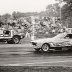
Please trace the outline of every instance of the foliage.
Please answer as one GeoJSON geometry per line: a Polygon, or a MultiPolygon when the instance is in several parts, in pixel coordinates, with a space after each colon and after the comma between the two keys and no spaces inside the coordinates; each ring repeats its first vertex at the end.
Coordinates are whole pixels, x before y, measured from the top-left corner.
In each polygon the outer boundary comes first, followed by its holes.
{"type": "Polygon", "coordinates": [[[54,3],[56,4],[51,4],[46,7],[46,11],[48,14],[50,18],[50,16],[55,17],[59,17],[60,15],[60,8],[58,3],[54,3]]]}
{"type": "Polygon", "coordinates": [[[8,19],[12,16],[11,15],[7,13],[8,14],[5,14],[1,16],[0,17],[0,23],[2,24],[6,24],[8,19]]]}
{"type": "Polygon", "coordinates": [[[72,24],[72,20],[69,18],[72,18],[72,0],[62,0],[67,3],[62,7],[62,19],[65,23],[67,25],[68,23],[69,27],[72,27],[71,22],[72,24]]]}

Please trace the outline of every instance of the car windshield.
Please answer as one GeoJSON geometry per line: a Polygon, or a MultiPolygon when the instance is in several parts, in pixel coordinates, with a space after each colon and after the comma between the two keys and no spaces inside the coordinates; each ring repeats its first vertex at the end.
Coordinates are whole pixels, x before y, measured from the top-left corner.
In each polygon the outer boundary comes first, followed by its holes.
{"type": "Polygon", "coordinates": [[[65,33],[61,33],[55,36],[54,38],[63,38],[67,35],[66,31],[65,33]]]}

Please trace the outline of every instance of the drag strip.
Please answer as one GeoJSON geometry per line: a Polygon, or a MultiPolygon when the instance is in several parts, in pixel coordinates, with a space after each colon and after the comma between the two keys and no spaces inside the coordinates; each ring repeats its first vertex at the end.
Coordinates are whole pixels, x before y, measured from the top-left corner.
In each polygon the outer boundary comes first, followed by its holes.
{"type": "Polygon", "coordinates": [[[72,51],[55,51],[47,53],[37,52],[35,52],[31,45],[32,44],[1,44],[0,47],[0,66],[68,66],[72,67],[72,51]]]}
{"type": "MultiPolygon", "coordinates": [[[[38,60],[36,60],[32,59],[34,60],[30,59],[27,61],[23,63],[24,62],[20,63],[16,63],[12,64],[14,63],[10,64],[3,64],[3,66],[61,66],[68,67],[72,67],[72,58],[67,59],[67,57],[55,56],[57,57],[50,57],[42,59],[42,58],[41,56],[39,60],[39,57],[38,60]]],[[[35,59],[36,59],[36,58],[35,57],[35,59]]]]}
{"type": "Polygon", "coordinates": [[[0,48],[7,48],[10,47],[8,48],[12,47],[10,48],[15,47],[31,47],[33,46],[29,43],[25,43],[27,44],[0,44],[0,48]]]}

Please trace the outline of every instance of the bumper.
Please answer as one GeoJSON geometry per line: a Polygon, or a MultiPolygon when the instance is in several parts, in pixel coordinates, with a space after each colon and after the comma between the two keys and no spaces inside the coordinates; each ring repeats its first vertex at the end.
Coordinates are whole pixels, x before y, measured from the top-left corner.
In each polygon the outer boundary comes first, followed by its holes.
{"type": "Polygon", "coordinates": [[[39,49],[37,48],[41,48],[42,44],[38,44],[34,45],[32,43],[32,48],[39,49]]]}

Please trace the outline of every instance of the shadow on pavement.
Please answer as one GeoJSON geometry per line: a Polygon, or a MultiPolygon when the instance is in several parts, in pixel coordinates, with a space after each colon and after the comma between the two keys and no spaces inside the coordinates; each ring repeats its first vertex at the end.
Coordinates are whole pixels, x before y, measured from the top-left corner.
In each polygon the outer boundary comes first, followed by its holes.
{"type": "Polygon", "coordinates": [[[40,51],[39,52],[35,51],[34,50],[34,54],[40,56],[38,55],[50,56],[72,56],[72,50],[66,50],[64,51],[52,51],[44,53],[40,51]]]}

